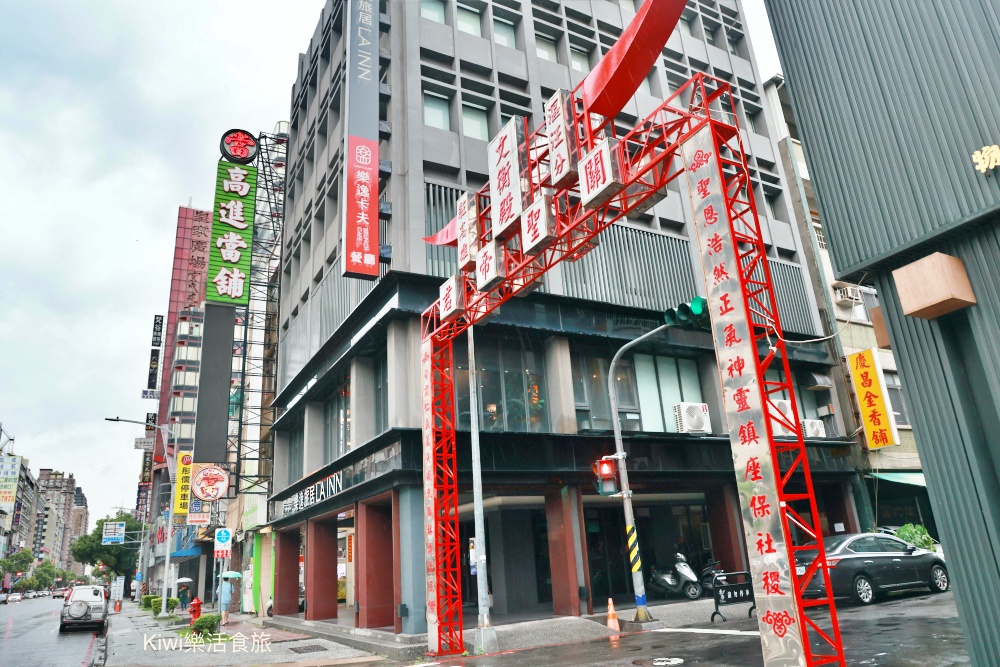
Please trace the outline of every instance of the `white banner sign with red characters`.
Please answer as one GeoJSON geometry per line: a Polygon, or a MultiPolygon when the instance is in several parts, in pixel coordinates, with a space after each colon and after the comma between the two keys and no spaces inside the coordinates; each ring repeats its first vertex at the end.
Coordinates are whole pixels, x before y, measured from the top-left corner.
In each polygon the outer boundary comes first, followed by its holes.
{"type": "Polygon", "coordinates": [[[424,507],[425,557],[426,610],[428,650],[435,653],[438,649],[437,567],[435,525],[434,450],[434,423],[432,399],[432,345],[429,339],[421,343],[421,365],[422,431],[422,440],[424,507]]]}
{"type": "Polygon", "coordinates": [[[525,209],[523,216],[521,240],[521,248],[523,253],[529,255],[538,255],[558,237],[554,212],[553,199],[548,195],[542,195],[537,201],[525,209]]]}
{"type": "Polygon", "coordinates": [[[764,653],[764,662],[768,667],[805,664],[795,596],[792,588],[786,539],[780,520],[776,478],[777,468],[772,456],[764,406],[766,398],[756,371],[756,344],[749,326],[749,317],[741,290],[738,261],[725,198],[724,183],[710,125],[684,142],[682,149],[686,167],[696,237],[705,277],[717,360],[722,381],[724,406],[729,430],[749,563],[764,653]]]}
{"type": "Polygon", "coordinates": [[[581,159],[579,168],[581,200],[585,208],[592,209],[597,208],[612,198],[622,190],[624,186],[620,172],[617,151],[617,140],[609,138],[601,141],[581,159]]]}
{"type": "Polygon", "coordinates": [[[476,262],[477,287],[478,291],[486,291],[498,284],[506,277],[506,267],[504,263],[503,250],[504,246],[494,240],[486,243],[479,251],[476,262]]]}
{"type": "Polygon", "coordinates": [[[545,119],[549,150],[550,181],[554,188],[570,187],[577,179],[578,144],[575,125],[567,101],[569,91],[559,90],[545,103],[545,119]]]}
{"type": "Polygon", "coordinates": [[[526,163],[524,127],[524,118],[516,116],[511,118],[504,127],[489,144],[488,151],[490,186],[490,202],[493,238],[503,240],[508,238],[518,231],[518,225],[524,204],[525,189],[521,176],[526,163]]]}
{"type": "Polygon", "coordinates": [[[461,314],[465,310],[464,287],[464,278],[460,275],[453,275],[444,281],[439,288],[439,300],[440,316],[442,320],[451,319],[461,314]]]}

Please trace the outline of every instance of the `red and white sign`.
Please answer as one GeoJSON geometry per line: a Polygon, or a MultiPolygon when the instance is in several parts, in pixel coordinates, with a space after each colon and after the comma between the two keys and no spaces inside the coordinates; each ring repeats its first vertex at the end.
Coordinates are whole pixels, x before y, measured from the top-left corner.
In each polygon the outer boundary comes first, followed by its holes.
{"type": "Polygon", "coordinates": [[[439,289],[439,306],[441,319],[445,320],[453,318],[464,312],[465,308],[464,277],[461,275],[453,275],[442,283],[439,289]]]}
{"type": "Polygon", "coordinates": [[[617,139],[607,138],[596,144],[593,150],[585,154],[579,164],[579,171],[581,200],[585,208],[595,209],[602,205],[619,193],[624,187],[620,171],[617,152],[617,139]]]}
{"type": "Polygon", "coordinates": [[[575,127],[567,100],[569,96],[568,91],[560,89],[545,104],[545,118],[549,149],[549,167],[552,186],[558,188],[569,187],[578,180],[577,164],[578,156],[578,145],[575,127]]]}
{"type": "Polygon", "coordinates": [[[436,534],[434,467],[434,423],[432,399],[432,345],[429,338],[421,343],[422,434],[424,509],[424,520],[426,607],[426,615],[428,626],[428,651],[437,651],[438,617],[436,534]]]}
{"type": "Polygon", "coordinates": [[[521,175],[526,164],[524,128],[524,117],[513,116],[489,144],[488,152],[490,185],[490,200],[493,238],[503,240],[507,239],[518,231],[518,224],[524,205],[525,183],[522,183],[521,175]]]}
{"type": "Polygon", "coordinates": [[[498,284],[506,277],[506,267],[504,262],[503,247],[494,240],[485,244],[477,254],[476,263],[477,287],[478,291],[486,291],[498,284]]]}
{"type": "Polygon", "coordinates": [[[232,551],[232,533],[229,529],[223,528],[219,528],[215,530],[214,553],[214,558],[230,558],[232,551]]]}
{"type": "Polygon", "coordinates": [[[730,437],[749,563],[764,650],[765,664],[800,664],[772,659],[790,655],[801,656],[802,634],[791,577],[786,537],[780,518],[776,476],[778,467],[772,457],[770,441],[771,430],[765,410],[766,398],[756,368],[757,349],[740,283],[740,270],[727,207],[725,187],[710,124],[683,143],[682,149],[687,171],[695,233],[707,288],[713,335],[723,390],[723,401],[730,437]]]}
{"type": "Polygon", "coordinates": [[[193,467],[191,486],[191,493],[198,499],[211,502],[226,497],[229,486],[230,476],[227,470],[215,464],[195,463],[193,467]]]}
{"type": "Polygon", "coordinates": [[[479,249],[479,241],[476,202],[476,194],[465,193],[456,202],[457,250],[459,271],[474,270],[476,254],[479,249]]]}
{"type": "Polygon", "coordinates": [[[377,278],[379,272],[378,175],[378,141],[348,135],[347,139],[346,166],[342,236],[344,247],[342,262],[344,276],[358,278],[377,278]]]}
{"type": "Polygon", "coordinates": [[[523,215],[521,239],[521,248],[523,253],[529,255],[537,255],[558,238],[553,203],[551,196],[543,195],[525,210],[523,215]]]}

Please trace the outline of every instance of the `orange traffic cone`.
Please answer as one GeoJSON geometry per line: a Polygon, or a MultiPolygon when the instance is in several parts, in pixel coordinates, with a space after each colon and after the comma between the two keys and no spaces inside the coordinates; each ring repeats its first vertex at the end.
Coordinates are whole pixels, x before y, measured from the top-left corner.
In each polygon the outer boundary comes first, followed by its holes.
{"type": "Polygon", "coordinates": [[[607,627],[613,630],[620,632],[620,626],[614,606],[613,601],[610,597],[608,601],[607,623],[607,627]]]}

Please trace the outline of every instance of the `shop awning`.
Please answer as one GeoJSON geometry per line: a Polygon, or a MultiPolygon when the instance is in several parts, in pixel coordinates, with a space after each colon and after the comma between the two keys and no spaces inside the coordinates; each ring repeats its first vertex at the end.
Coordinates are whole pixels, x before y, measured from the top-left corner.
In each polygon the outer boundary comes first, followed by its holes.
{"type": "Polygon", "coordinates": [[[202,555],[202,551],[200,547],[193,547],[188,549],[171,552],[171,558],[172,562],[182,562],[202,555]]]}
{"type": "Polygon", "coordinates": [[[925,475],[921,472],[872,472],[869,476],[891,482],[921,486],[926,487],[925,475]]]}

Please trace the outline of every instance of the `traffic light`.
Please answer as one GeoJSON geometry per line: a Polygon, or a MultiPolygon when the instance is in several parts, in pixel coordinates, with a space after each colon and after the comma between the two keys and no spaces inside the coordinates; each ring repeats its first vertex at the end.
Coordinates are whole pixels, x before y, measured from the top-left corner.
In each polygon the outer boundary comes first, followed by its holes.
{"type": "Polygon", "coordinates": [[[601,459],[594,463],[593,469],[596,476],[595,485],[597,490],[600,495],[613,495],[619,493],[620,489],[618,479],[616,461],[612,459],[601,459]]]}
{"type": "Polygon", "coordinates": [[[664,322],[669,325],[693,328],[709,328],[710,322],[707,299],[698,295],[689,302],[683,303],[674,308],[667,309],[664,314],[664,322]]]}

